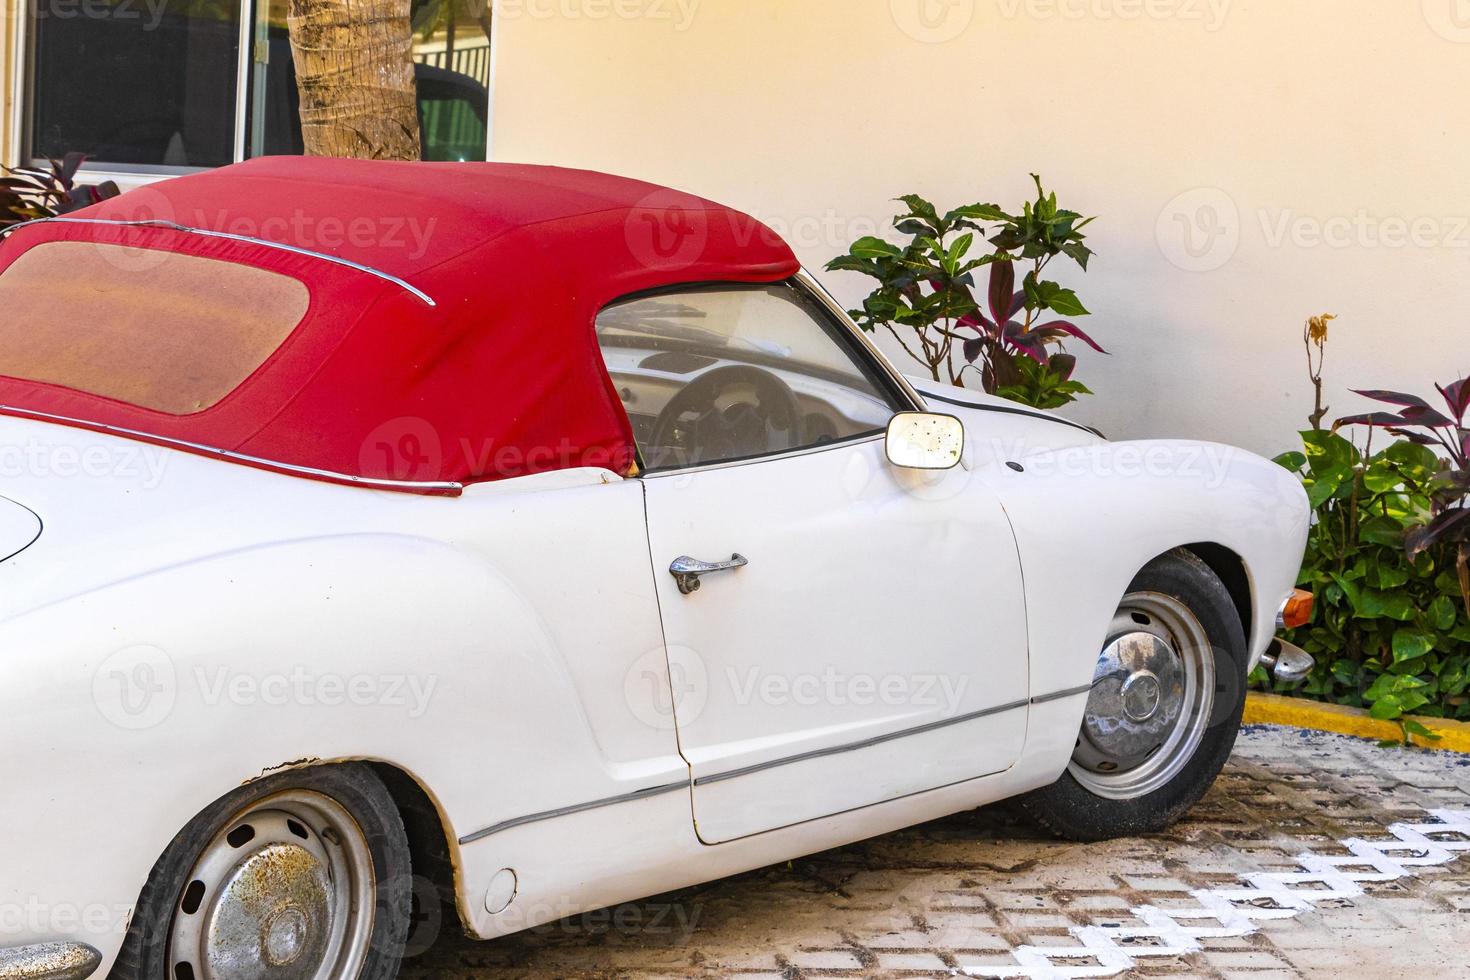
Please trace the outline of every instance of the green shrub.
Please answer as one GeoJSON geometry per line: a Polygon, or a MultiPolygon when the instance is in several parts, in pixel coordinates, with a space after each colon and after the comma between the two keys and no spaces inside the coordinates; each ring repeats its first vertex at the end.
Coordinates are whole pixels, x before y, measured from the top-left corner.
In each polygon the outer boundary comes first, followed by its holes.
{"type": "Polygon", "coordinates": [[[987,392],[1040,408],[1058,408],[1091,391],[1073,376],[1077,362],[1065,343],[1076,341],[1106,353],[1074,320],[1090,314],[1073,291],[1045,277],[1053,260],[1064,256],[1085,271],[1093,254],[1082,231],[1093,219],[1062,208],[1034,174],[1037,196],[1013,215],[992,204],[975,204],[941,213],[932,203],[914,194],[900,198],[907,210],[894,218],[894,232],[905,240],[901,246],[879,237],[866,237],[852,244],[849,253],[827,263],[828,271],[855,271],[877,281],[877,287],[851,315],[864,331],[887,330],[908,355],[925,366],[932,379],[963,387],[972,380],[987,392]],[[982,291],[975,276],[988,265],[988,282],[982,291]],[[975,257],[972,251],[987,244],[994,250],[975,257]]]}
{"type": "Polygon", "coordinates": [[[1340,704],[1370,707],[1373,717],[1396,720],[1407,714],[1460,719],[1470,718],[1470,623],[1458,567],[1458,544],[1439,540],[1410,559],[1405,538],[1432,522],[1434,488],[1445,462],[1430,448],[1400,438],[1378,452],[1366,452],[1336,432],[1311,430],[1302,433],[1305,452],[1287,453],[1277,461],[1301,475],[1316,514],[1299,583],[1317,595],[1317,612],[1312,623],[1285,636],[1317,658],[1317,667],[1298,694],[1340,704]]]}

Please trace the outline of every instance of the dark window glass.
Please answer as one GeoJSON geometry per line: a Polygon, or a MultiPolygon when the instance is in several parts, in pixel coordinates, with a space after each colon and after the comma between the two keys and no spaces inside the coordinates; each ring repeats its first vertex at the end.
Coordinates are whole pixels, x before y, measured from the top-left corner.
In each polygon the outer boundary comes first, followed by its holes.
{"type": "Polygon", "coordinates": [[[238,60],[240,4],[226,0],[190,0],[160,4],[131,0],[93,0],[77,5],[33,4],[35,33],[32,91],[31,148],[33,156],[58,158],[73,150],[88,153],[94,164],[194,167],[220,166],[233,161],[238,60]]]}
{"type": "MultiPolygon", "coordinates": [[[[484,0],[415,0],[413,9],[415,77],[424,161],[486,160],[488,125],[489,40],[484,0]]],[[[287,0],[261,0],[262,21],[256,29],[266,61],[254,65],[250,117],[249,155],[297,155],[303,152],[297,84],[287,24],[287,0]]]]}

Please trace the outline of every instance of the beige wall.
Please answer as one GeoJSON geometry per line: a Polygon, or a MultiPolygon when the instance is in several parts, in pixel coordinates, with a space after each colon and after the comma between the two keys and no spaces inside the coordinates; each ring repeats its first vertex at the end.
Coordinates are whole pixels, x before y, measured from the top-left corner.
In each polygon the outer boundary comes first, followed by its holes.
{"type": "MultiPolygon", "coordinates": [[[[1083,355],[1080,374],[1099,394],[1072,412],[1122,437],[1197,435],[1273,452],[1289,447],[1311,406],[1299,333],[1308,314],[1338,312],[1327,365],[1335,412],[1362,408],[1346,386],[1428,388],[1470,366],[1470,28],[1453,19],[1454,0],[684,0],[501,0],[495,76],[494,158],[588,166],[673,184],[754,212],[790,235],[805,262],[815,268],[895,213],[888,199],[913,190],[951,206],[980,199],[1017,205],[1038,170],[1073,208],[1100,215],[1093,239],[1100,257],[1089,274],[1068,276],[1095,314],[1086,324],[1114,356],[1083,355]]],[[[847,273],[823,277],[848,302],[864,294],[863,279],[847,273]]]]}

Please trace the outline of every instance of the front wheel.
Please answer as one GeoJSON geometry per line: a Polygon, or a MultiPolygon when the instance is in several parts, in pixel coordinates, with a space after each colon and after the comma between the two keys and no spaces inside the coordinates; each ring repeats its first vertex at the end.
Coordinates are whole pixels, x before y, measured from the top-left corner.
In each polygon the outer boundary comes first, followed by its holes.
{"type": "Polygon", "coordinates": [[[1247,644],[1240,618],[1229,592],[1216,574],[1193,553],[1178,550],[1153,561],[1138,574],[1119,607],[1097,665],[1083,723],[1068,769],[1057,783],[1024,796],[1020,802],[1037,821],[1060,836],[1081,842],[1160,831],[1176,821],[1205,794],[1227,761],[1240,728],[1246,676],[1247,644]]]}

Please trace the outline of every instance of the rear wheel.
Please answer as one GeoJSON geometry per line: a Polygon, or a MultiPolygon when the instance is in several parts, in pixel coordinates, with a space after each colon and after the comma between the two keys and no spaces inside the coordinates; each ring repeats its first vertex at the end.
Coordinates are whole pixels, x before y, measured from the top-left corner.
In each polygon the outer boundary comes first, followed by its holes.
{"type": "Polygon", "coordinates": [[[1247,645],[1239,614],[1226,587],[1210,568],[1189,551],[1175,551],[1151,562],[1133,581],[1117,612],[1096,669],[1081,731],[1066,771],[1057,783],[1023,797],[1021,803],[1034,818],[1060,836],[1087,841],[1159,831],[1176,821],[1204,795],[1227,761],[1240,727],[1246,671],[1247,645]]]}
{"type": "Polygon", "coordinates": [[[370,769],[355,765],[288,772],[244,787],[203,812],[175,839],[153,870],[112,977],[116,980],[391,980],[398,971],[410,918],[411,873],[407,835],[390,794],[370,769]]]}

